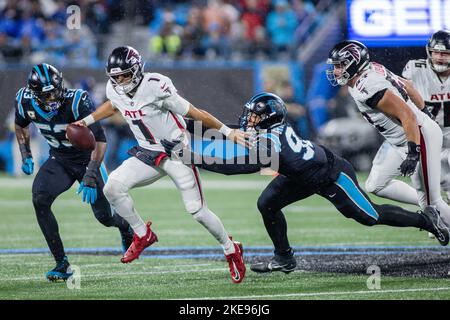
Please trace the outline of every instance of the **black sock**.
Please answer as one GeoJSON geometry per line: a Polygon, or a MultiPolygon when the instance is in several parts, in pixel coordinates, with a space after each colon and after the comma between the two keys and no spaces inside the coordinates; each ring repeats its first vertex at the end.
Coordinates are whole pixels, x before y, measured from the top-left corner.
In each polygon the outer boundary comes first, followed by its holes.
{"type": "Polygon", "coordinates": [[[400,227],[413,227],[425,229],[427,226],[427,221],[425,217],[421,214],[405,210],[400,207],[392,205],[377,205],[376,209],[379,214],[379,218],[377,224],[393,226],[400,227]]]}
{"type": "Polygon", "coordinates": [[[57,222],[55,217],[50,208],[37,208],[35,207],[37,220],[43,234],[46,240],[48,246],[51,252],[54,257],[56,262],[62,261],[65,255],[63,244],[59,234],[59,230],[57,222]]]}
{"type": "Polygon", "coordinates": [[[283,213],[281,210],[276,212],[268,212],[262,213],[263,220],[267,231],[274,245],[275,249],[275,254],[284,255],[288,252],[290,252],[290,247],[289,242],[287,236],[287,224],[283,213]]]}

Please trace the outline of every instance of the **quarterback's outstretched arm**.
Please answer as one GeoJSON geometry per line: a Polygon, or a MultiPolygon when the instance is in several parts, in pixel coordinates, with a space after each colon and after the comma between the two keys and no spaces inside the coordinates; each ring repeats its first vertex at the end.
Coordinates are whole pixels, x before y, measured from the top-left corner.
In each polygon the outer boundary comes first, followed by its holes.
{"type": "Polygon", "coordinates": [[[194,106],[190,103],[189,109],[186,116],[190,117],[195,120],[202,122],[203,126],[214,129],[219,130],[223,134],[230,140],[240,144],[246,147],[246,141],[249,136],[249,134],[237,129],[232,129],[223,124],[223,123],[205,110],[199,109],[194,106]]]}
{"type": "Polygon", "coordinates": [[[102,120],[111,116],[117,111],[112,104],[110,100],[107,100],[99,107],[92,113],[88,116],[78,121],[74,122],[74,124],[84,126],[88,126],[98,121],[102,120]]]}

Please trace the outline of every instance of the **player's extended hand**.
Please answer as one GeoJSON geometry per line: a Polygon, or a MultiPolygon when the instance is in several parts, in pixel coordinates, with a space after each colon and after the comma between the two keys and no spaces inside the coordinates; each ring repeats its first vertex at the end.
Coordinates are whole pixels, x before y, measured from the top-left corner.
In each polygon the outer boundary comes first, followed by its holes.
{"type": "Polygon", "coordinates": [[[96,202],[97,198],[97,174],[91,170],[88,169],[85,174],[81,183],[77,191],[77,194],[80,194],[82,191],[82,201],[87,203],[89,204],[93,204],[96,202]]]}
{"type": "Polygon", "coordinates": [[[86,123],[82,120],[78,120],[78,121],[71,123],[72,124],[78,126],[86,127],[86,123]]]}
{"type": "Polygon", "coordinates": [[[408,144],[408,151],[406,159],[403,161],[399,168],[403,176],[410,176],[414,173],[420,158],[420,146],[414,143],[409,141],[408,144]]]}
{"type": "Polygon", "coordinates": [[[29,158],[24,159],[22,165],[22,170],[26,175],[30,175],[33,174],[34,170],[34,165],[33,158],[31,157],[27,157],[29,158]]]}
{"type": "Polygon", "coordinates": [[[249,139],[251,135],[250,133],[245,132],[238,129],[233,129],[228,137],[228,139],[245,147],[249,147],[249,139]]]}

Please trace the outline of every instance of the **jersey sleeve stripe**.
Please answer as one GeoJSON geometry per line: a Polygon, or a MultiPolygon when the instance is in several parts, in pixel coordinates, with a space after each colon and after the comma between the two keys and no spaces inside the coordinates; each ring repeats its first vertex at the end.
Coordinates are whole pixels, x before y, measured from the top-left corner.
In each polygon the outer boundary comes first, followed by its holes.
{"type": "Polygon", "coordinates": [[[79,115],[79,103],[81,96],[83,92],[82,90],[77,90],[75,94],[74,101],[73,99],[72,106],[72,110],[75,120],[78,119],[79,115]]]}
{"type": "Polygon", "coordinates": [[[185,130],[185,127],[181,124],[179,120],[173,113],[174,112],[169,111],[169,112],[172,116],[176,123],[179,129],[184,130],[185,130]]]}
{"type": "Polygon", "coordinates": [[[20,115],[24,118],[25,118],[24,109],[23,110],[22,100],[23,94],[25,90],[24,89],[23,87],[20,91],[18,98],[18,110],[20,115]]]}

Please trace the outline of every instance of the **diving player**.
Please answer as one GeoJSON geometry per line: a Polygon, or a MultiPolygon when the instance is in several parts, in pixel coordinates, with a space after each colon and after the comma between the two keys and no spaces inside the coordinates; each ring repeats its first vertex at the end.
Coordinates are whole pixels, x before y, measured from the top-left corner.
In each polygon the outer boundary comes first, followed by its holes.
{"type": "Polygon", "coordinates": [[[105,168],[101,165],[106,148],[106,139],[102,128],[98,123],[90,126],[96,140],[96,147],[94,151],[83,151],[75,149],[67,139],[65,130],[67,125],[90,114],[95,109],[86,91],[78,89],[68,89],[64,88],[62,73],[49,64],[44,63],[33,66],[27,81],[27,86],[20,89],[17,93],[15,107],[15,130],[17,139],[22,157],[22,169],[25,174],[30,175],[34,173],[34,163],[30,145],[29,126],[32,122],[46,139],[50,147],[49,157],[41,167],[33,182],[32,191],[32,200],[38,222],[53,256],[56,261],[56,268],[46,273],[46,278],[51,281],[66,280],[72,275],[60,236],[56,219],[51,209],[52,204],[58,196],[70,188],[76,180],[81,183],[77,193],[82,193],[83,201],[89,203],[95,216],[99,222],[108,227],[113,226],[119,228],[122,239],[122,247],[126,251],[131,243],[133,235],[128,223],[120,216],[111,211],[111,207],[102,191],[104,185],[104,181],[107,177],[105,168]]]}
{"type": "MultiPolygon", "coordinates": [[[[428,205],[422,212],[414,213],[392,205],[375,205],[359,186],[354,169],[348,161],[334,154],[326,148],[300,138],[285,120],[287,111],[282,99],[271,93],[262,93],[252,97],[245,106],[240,122],[241,131],[252,132],[249,155],[235,158],[232,165],[228,158],[225,164],[212,158],[203,158],[200,165],[203,169],[225,174],[237,174],[257,172],[263,167],[270,167],[280,173],[266,188],[258,199],[257,206],[261,214],[267,231],[275,247],[274,256],[268,261],[253,263],[250,269],[256,272],[280,271],[288,273],[296,269],[296,261],[287,236],[287,224],[282,209],[290,204],[317,194],[327,199],[347,218],[351,218],[366,226],[387,225],[398,227],[413,227],[425,229],[434,234],[442,246],[449,243],[449,230],[442,222],[436,209],[428,205]]],[[[176,144],[180,141],[161,140],[169,156],[180,158],[185,162],[197,162],[198,158],[176,144]]]]}

